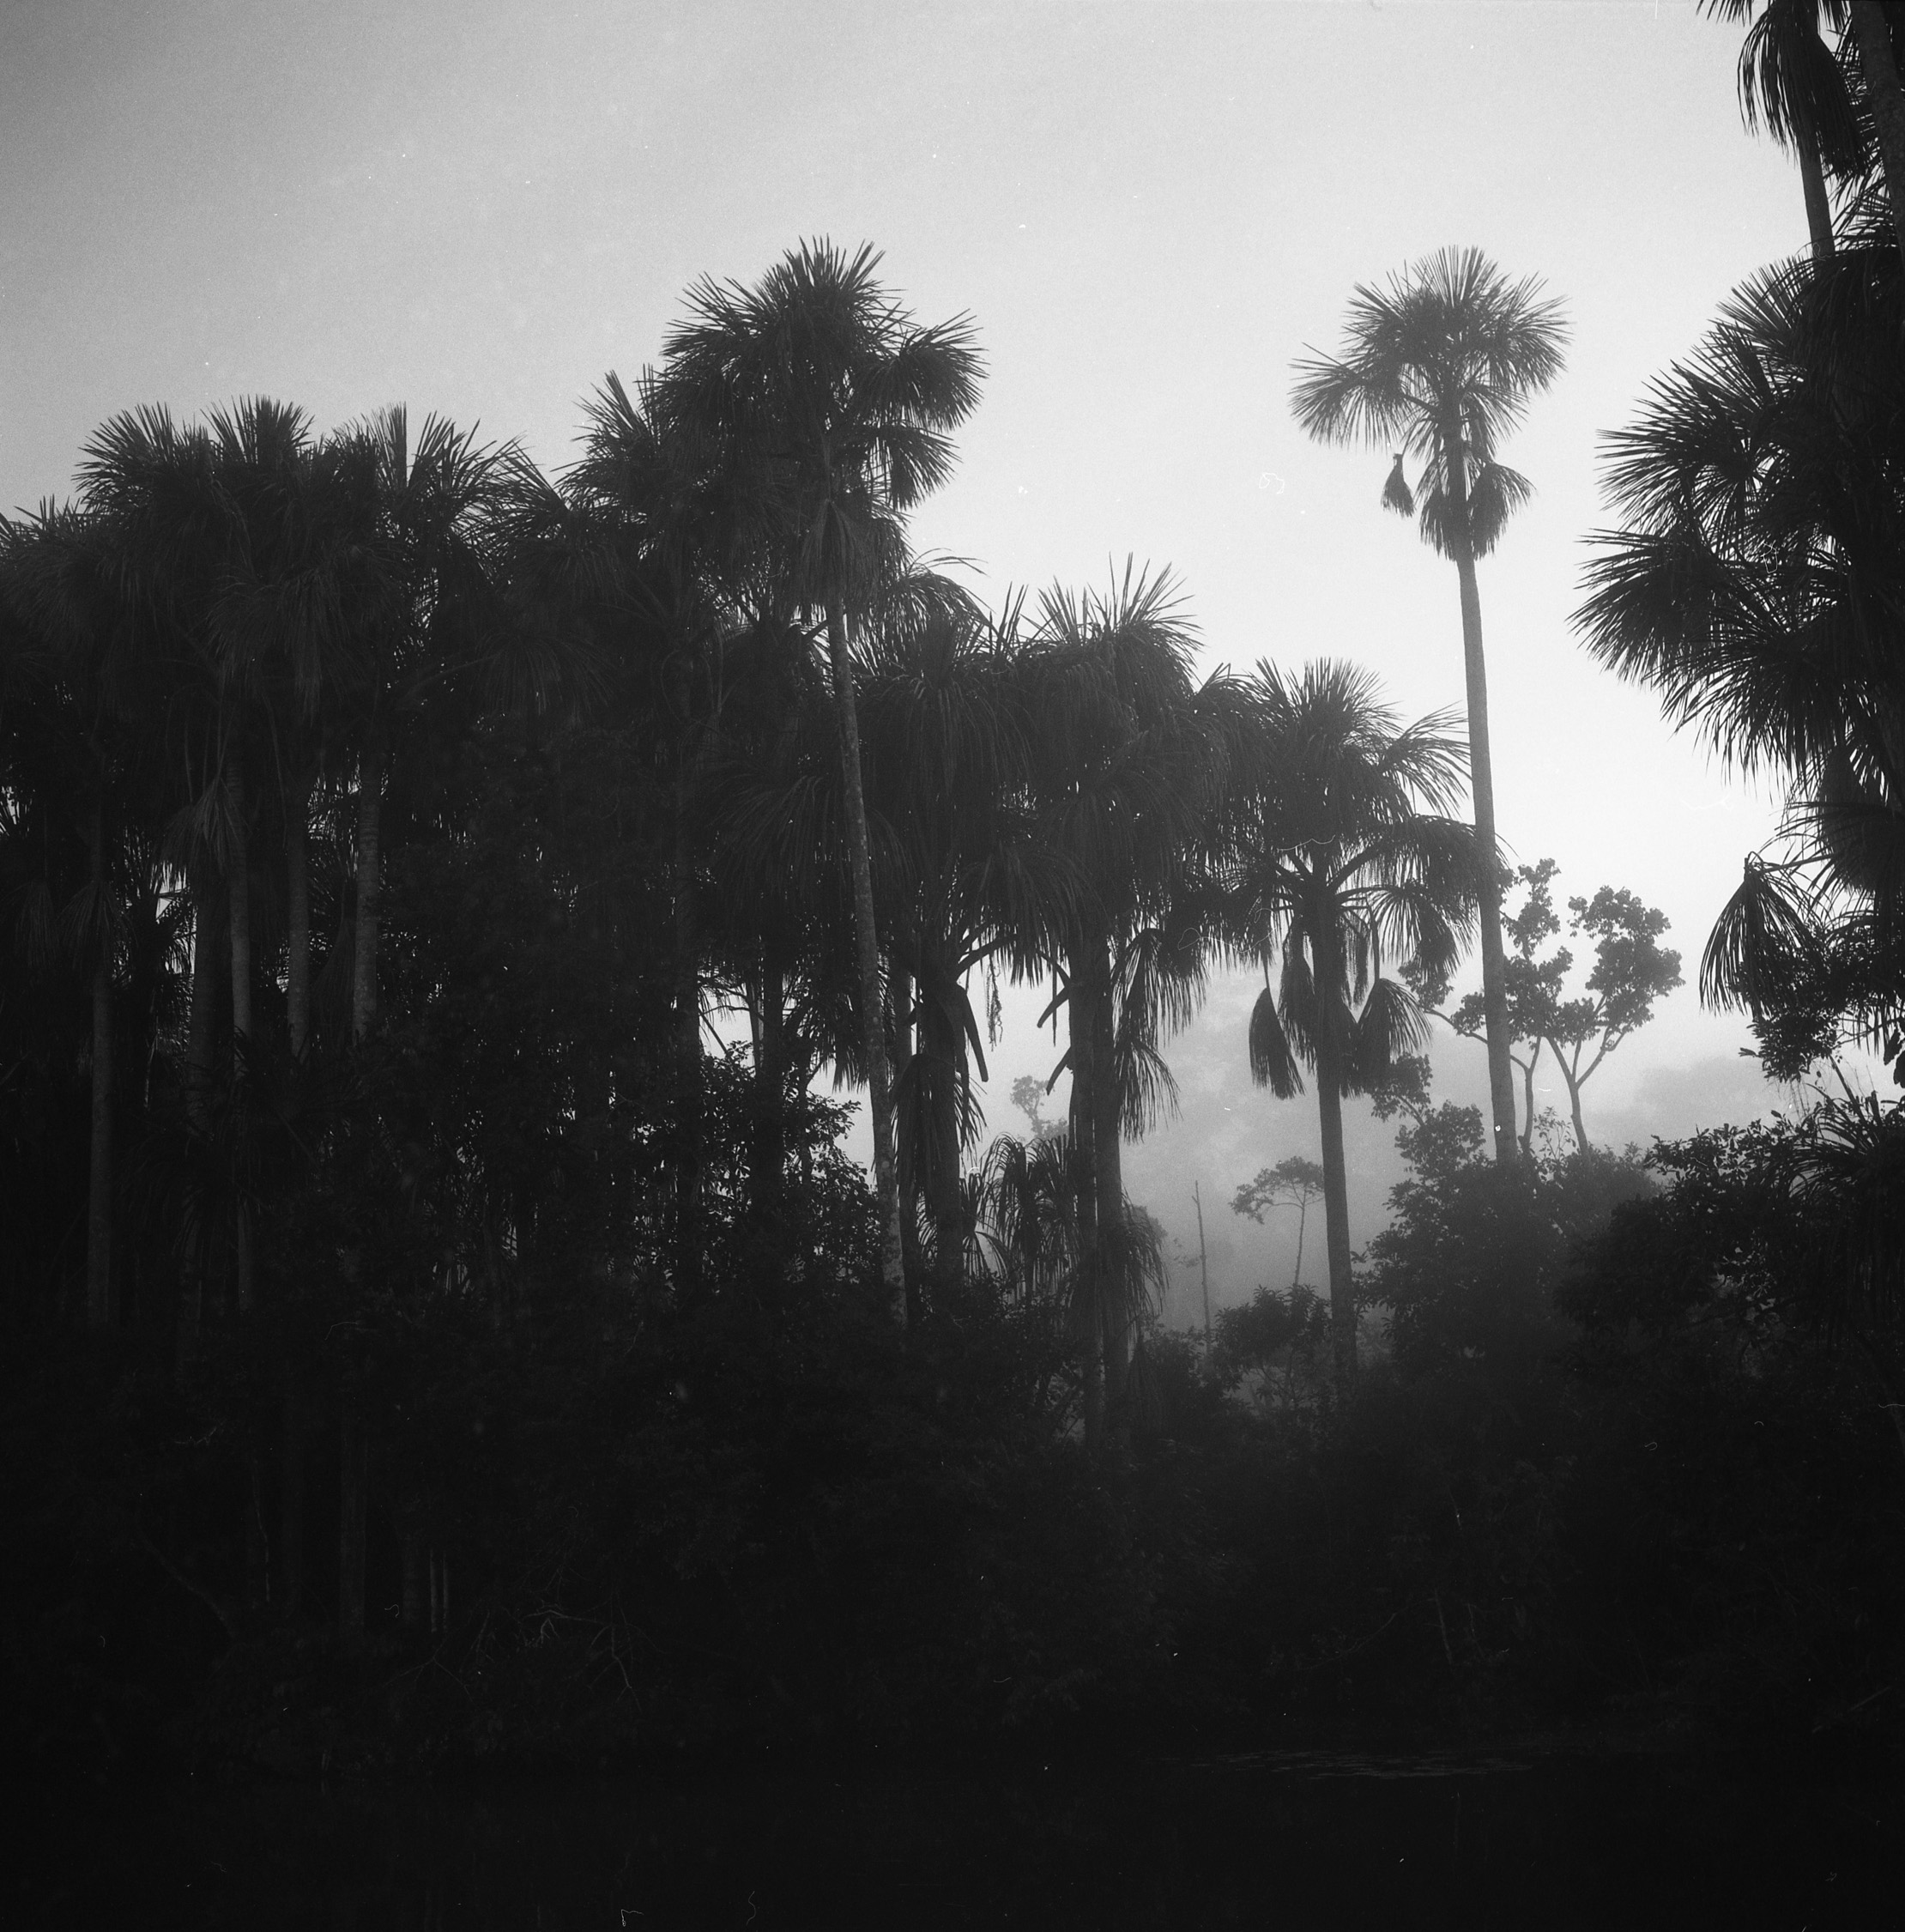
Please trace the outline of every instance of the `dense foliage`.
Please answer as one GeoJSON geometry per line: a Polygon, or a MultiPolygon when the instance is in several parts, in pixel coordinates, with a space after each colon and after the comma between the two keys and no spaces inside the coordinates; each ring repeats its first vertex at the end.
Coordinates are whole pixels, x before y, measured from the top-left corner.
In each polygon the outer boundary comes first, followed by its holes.
{"type": "MultiPolygon", "coordinates": [[[[6,1225],[0,1653],[38,1761],[433,1767],[654,1762],[691,1753],[1485,1731],[1573,1720],[1823,1730],[1890,1723],[1905,1583],[1900,1111],[1867,1098],[1625,1156],[1588,1145],[1578,1086],[1678,979],[1660,915],[1612,887],[1570,905],[1597,962],[1572,1001],[1542,866],[1503,954],[1491,806],[1444,718],[1400,728],[1365,674],[1333,661],[1201,680],[1176,584],[1149,571],[992,611],[907,553],[904,512],[946,474],[981,370],[967,322],[916,329],[856,257],[811,245],[752,290],[700,285],[658,369],[589,403],[583,461],[564,477],[395,410],[322,434],[295,408],[254,398],[194,425],[140,409],[104,425],[82,454],[78,495],[0,530],[0,1202],[6,1225]],[[1163,1231],[1123,1190],[1122,1148],[1173,1105],[1166,1050],[1219,963],[1265,972],[1247,1045],[1257,1076],[1285,1095],[1315,1077],[1322,1146],[1237,1188],[1237,1212],[1321,1201],[1330,1293],[1263,1288],[1203,1337],[1162,1330],[1163,1231]],[[974,1090],[1010,979],[1050,985],[1066,1117],[986,1148],[974,1090]],[[1487,971],[1461,1021],[1491,1044],[1491,1115],[1430,1103],[1415,988],[1441,990],[1478,931],[1487,971]],[[1406,1117],[1389,1226],[1352,1254],[1340,1106],[1358,1093],[1406,1117]],[[1508,1050],[1519,1040],[1563,1060],[1575,1105],[1572,1152],[1516,1131],[1508,1050]],[[872,1174],[845,1160],[826,1074],[869,1090],[872,1174]]],[[[1832,146],[1835,246],[1757,284],[1621,447],[1586,624],[1594,649],[1795,788],[1788,849],[1752,860],[1702,973],[1791,1070],[1850,1033],[1899,1052],[1896,250],[1888,252],[1877,136],[1832,146]]],[[[1321,435],[1394,426],[1424,459],[1423,529],[1460,566],[1472,691],[1481,690],[1473,568],[1526,489],[1494,447],[1560,366],[1559,316],[1473,255],[1448,254],[1391,292],[1412,329],[1403,360],[1312,366],[1298,407],[1321,435]],[[1423,389],[1440,330],[1457,391],[1423,389]]]]}

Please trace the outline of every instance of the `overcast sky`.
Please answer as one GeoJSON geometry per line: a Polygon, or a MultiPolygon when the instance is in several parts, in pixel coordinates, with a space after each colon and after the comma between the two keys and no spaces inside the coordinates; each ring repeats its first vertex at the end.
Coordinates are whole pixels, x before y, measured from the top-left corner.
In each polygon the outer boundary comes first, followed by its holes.
{"type": "MultiPolygon", "coordinates": [[[[559,467],[572,454],[581,396],[654,358],[686,284],[702,273],[751,281],[801,236],[870,242],[921,320],[971,312],[991,368],[955,481],[918,517],[916,542],[982,566],[981,591],[1098,578],[1128,554],[1178,574],[1212,665],[1343,655],[1371,665],[1407,717],[1462,700],[1455,574],[1377,505],[1388,457],[1315,448],[1295,430],[1286,404],[1292,358],[1334,344],[1350,292],[1446,245],[1474,245],[1565,300],[1575,331],[1568,371],[1504,453],[1539,491],[1481,572],[1500,831],[1519,859],[1557,858],[1563,894],[1624,884],[1666,911],[1689,966],[1774,810],[1587,658],[1570,632],[1586,534],[1598,524],[1596,437],[1628,419],[1650,378],[1690,348],[1732,287],[1805,239],[1799,180],[1782,154],[1741,131],[1733,77],[1739,33],[1678,3],[1403,4],[771,4],[237,0],[11,0],[0,13],[0,506],[66,493],[82,441],[112,411],[152,401],[187,415],[250,391],[302,403],[325,427],[391,401],[445,414],[559,467]]],[[[1187,1094],[1184,1119],[1128,1157],[1131,1190],[1190,1240],[1189,1181],[1200,1177],[1226,1299],[1288,1269],[1282,1240],[1209,1210],[1259,1166],[1317,1145],[1313,1105],[1255,1093],[1243,1063],[1249,986],[1225,984],[1170,1057],[1187,1094]]],[[[1690,984],[1588,1088],[1589,1131],[1643,1140],[1778,1104],[1756,1081],[1739,1022],[1701,1014],[1690,984]]],[[[1352,1106],[1358,1243],[1379,1225],[1391,1136],[1352,1106]]],[[[1013,1127],[1010,1081],[1052,1060],[1016,1004],[993,1064],[992,1123],[1013,1127]]],[[[1481,1050],[1451,1042],[1436,1054],[1445,1093],[1482,1098],[1481,1050]]]]}

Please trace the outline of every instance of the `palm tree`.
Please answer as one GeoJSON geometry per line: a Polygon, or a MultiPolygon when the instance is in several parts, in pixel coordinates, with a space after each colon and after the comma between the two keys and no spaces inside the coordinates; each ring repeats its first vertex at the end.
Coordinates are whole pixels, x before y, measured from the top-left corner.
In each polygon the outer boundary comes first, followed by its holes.
{"type": "Polygon", "coordinates": [[[735,587],[725,576],[734,557],[735,497],[728,481],[661,405],[652,372],[644,371],[632,391],[612,372],[586,404],[582,455],[556,488],[522,457],[507,466],[503,523],[523,626],[555,623],[593,639],[579,657],[573,645],[541,653],[544,678],[567,674],[591,700],[602,682],[626,699],[639,755],[662,773],[669,799],[670,887],[674,932],[674,1184],[677,1278],[692,1289],[700,1272],[704,1061],[702,1001],[701,775],[720,731],[725,646],[739,624],[735,587]]]}
{"type": "Polygon", "coordinates": [[[1898,431],[1905,409],[1897,361],[1898,276],[1892,271],[1871,317],[1857,330],[1813,297],[1811,272],[1789,266],[1764,273],[1737,294],[1696,356],[1657,382],[1637,421],[1612,436],[1606,486],[1622,522],[1596,535],[1578,622],[1590,651],[1624,676],[1654,686],[1674,722],[1695,726],[1731,765],[1782,773],[1791,786],[1781,859],[1754,854],[1709,942],[1701,976],[1702,997],[1752,1011],[1772,1064],[1791,1073],[1830,1046],[1842,1014],[1878,1043],[1905,1014],[1905,681],[1899,670],[1905,584],[1905,473],[1898,431]]]}
{"type": "Polygon", "coordinates": [[[897,1319],[904,1319],[904,1277],[890,1082],[883,1033],[880,964],[850,639],[880,555],[905,512],[951,473],[951,433],[976,407],[982,366],[968,318],[919,328],[874,278],[880,257],[868,246],[849,257],[824,239],[794,250],[753,288],[704,279],[687,293],[688,318],[666,340],[663,382],[669,403],[685,422],[735,453],[759,482],[765,546],[783,562],[793,603],[824,614],[839,742],[864,1051],[869,1085],[876,1177],[883,1224],[882,1279],[897,1319]]]}
{"type": "Polygon", "coordinates": [[[1862,138],[1843,70],[1821,34],[1822,24],[1842,34],[1847,25],[1846,0],[1770,0],[1761,9],[1760,0],[1703,0],[1703,11],[1731,23],[1750,22],[1739,62],[1739,92],[1743,116],[1750,131],[1756,131],[1762,118],[1775,142],[1793,151],[1799,165],[1813,258],[1821,263],[1833,257],[1835,242],[1827,179],[1856,177],[1862,163],[1862,138]]]}
{"type": "Polygon", "coordinates": [[[1078,875],[1073,907],[1054,930],[1021,935],[1019,970],[1050,970],[1057,989],[1048,1014],[1067,1010],[1068,1044],[1056,1069],[1070,1071],[1069,1147],[1079,1165],[1080,1274],[1099,1326],[1086,1360],[1086,1432],[1095,1447],[1108,1405],[1116,1419],[1137,1318],[1137,1276],[1127,1251],[1121,1143],[1170,1106],[1173,1089],[1157,1047],[1163,1034],[1187,1021],[1201,996],[1205,949],[1191,885],[1227,771],[1230,681],[1223,673],[1199,687],[1191,678],[1192,635],[1170,574],[1134,573],[1130,564],[1104,593],[1046,592],[1037,633],[1022,663],[1025,713],[1037,722],[1032,766],[1040,838],[1065,857],[1078,875]]]}
{"type": "MultiPolygon", "coordinates": [[[[1472,785],[1478,849],[1492,862],[1497,839],[1485,669],[1475,562],[1492,551],[1510,514],[1533,494],[1527,480],[1497,460],[1497,444],[1524,417],[1530,397],[1560,374],[1569,331],[1558,302],[1541,300],[1534,278],[1511,284],[1479,251],[1449,249],[1416,263],[1384,288],[1359,286],[1348,310],[1346,354],[1299,360],[1291,404],[1300,425],[1321,441],[1399,448],[1383,495],[1384,506],[1418,518],[1422,539],[1455,564],[1460,582],[1472,785]],[[1404,477],[1405,460],[1421,457],[1424,467],[1413,490],[1404,477]]],[[[1479,881],[1483,976],[1492,1120],[1497,1160],[1517,1158],[1498,875],[1488,869],[1479,881]]]]}
{"type": "Polygon", "coordinates": [[[699,777],[696,809],[705,816],[710,894],[709,944],[726,998],[748,1016],[753,1053],[754,1087],[747,1213],[764,1252],[780,1259],[776,1232],[784,1219],[789,1105],[823,1062],[832,1062],[838,1075],[858,1067],[863,1041],[848,992],[856,977],[839,810],[840,766],[831,696],[798,627],[763,613],[723,643],[723,725],[699,777]]]}
{"type": "Polygon", "coordinates": [[[112,546],[97,518],[48,505],[36,517],[6,525],[3,556],[8,603],[17,628],[9,676],[17,742],[6,762],[5,783],[39,792],[48,812],[44,844],[51,847],[52,821],[63,817],[82,833],[85,859],[77,876],[40,878],[20,909],[27,952],[43,966],[64,957],[88,983],[91,1005],[90,1128],[88,1178],[86,1319],[92,1329],[106,1327],[112,1313],[116,1002],[115,966],[122,935],[130,770],[136,750],[135,724],[149,694],[148,667],[115,619],[112,546]]]}
{"type": "MultiPolygon", "coordinates": [[[[311,773],[304,742],[342,646],[337,564],[344,537],[319,513],[309,419],[299,409],[251,397],[211,415],[205,427],[177,428],[163,410],[131,410],[110,420],[88,445],[81,474],[86,500],[111,533],[119,564],[120,618],[132,633],[179,643],[190,656],[181,682],[202,693],[196,755],[185,759],[195,795],[175,818],[174,851],[198,877],[198,965],[208,966],[209,873],[222,881],[231,1000],[233,1080],[244,1080],[255,1050],[255,835],[269,823],[273,792],[281,796],[289,922],[289,1008],[294,1045],[301,1049],[308,1015],[308,896],[304,859],[311,773]]],[[[252,1293],[251,1226],[241,1202],[233,1225],[239,1306],[249,1306],[252,1293]]],[[[209,1054],[195,1069],[193,1104],[202,1121],[209,1054]]],[[[202,972],[197,1011],[202,1027],[210,1017],[202,972]]]]}
{"type": "Polygon", "coordinates": [[[355,1042],[367,1037],[376,1015],[385,795],[393,742],[408,709],[422,690],[438,682],[458,659],[473,660],[469,635],[490,613],[494,596],[485,541],[501,476],[515,452],[477,445],[475,436],[435,415],[428,415],[413,441],[407,411],[398,405],[376,413],[333,439],[360,542],[344,615],[355,672],[350,688],[358,767],[355,887],[350,1033],[355,1042]]]}
{"type": "Polygon", "coordinates": [[[966,983],[977,970],[995,987],[998,961],[1024,934],[1055,930],[1075,906],[1077,873],[1066,855],[1042,839],[1031,808],[1032,732],[1016,666],[1021,647],[1015,600],[995,622],[940,579],[926,577],[889,603],[859,672],[870,822],[875,833],[902,1071],[896,1092],[903,1187],[910,1174],[921,1184],[933,1232],[934,1277],[942,1288],[958,1281],[966,1236],[959,1175],[962,1152],[976,1144],[980,1121],[971,1087],[971,1059],[986,1078],[982,1027],[966,983]]]}
{"type": "Polygon", "coordinates": [[[1252,684],[1260,714],[1254,762],[1236,789],[1231,813],[1232,944],[1262,966],[1267,984],[1251,1015],[1248,1048],[1254,1077],[1284,1099],[1301,1091],[1300,1061],[1315,1070],[1321,1120],[1327,1245],[1337,1380],[1346,1390],[1355,1371],[1356,1338],[1341,1104],[1346,1094],[1370,1091],[1396,1059],[1426,1042],[1427,1024],[1411,992],[1384,968],[1420,963],[1433,972],[1448,970],[1477,899],[1474,833],[1442,814],[1459,799],[1465,761],[1448,714],[1436,714],[1400,730],[1368,672],[1325,660],[1291,677],[1262,663],[1252,684]]]}
{"type": "Polygon", "coordinates": [[[1895,9],[1875,0],[1846,0],[1866,105],[1872,123],[1879,165],[1902,259],[1905,259],[1905,88],[1901,81],[1902,37],[1905,37],[1905,21],[1899,21],[1895,9]]]}

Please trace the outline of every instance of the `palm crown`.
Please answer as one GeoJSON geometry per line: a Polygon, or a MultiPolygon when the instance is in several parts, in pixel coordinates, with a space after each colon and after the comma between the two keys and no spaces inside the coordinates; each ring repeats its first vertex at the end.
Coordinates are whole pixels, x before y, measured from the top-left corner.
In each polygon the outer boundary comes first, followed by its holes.
{"type": "Polygon", "coordinates": [[[949,478],[955,458],[950,433],[977,406],[983,366],[967,316],[918,327],[874,280],[881,256],[867,245],[850,257],[827,240],[801,244],[752,288],[705,277],[686,292],[687,315],[664,343],[666,399],[699,428],[747,451],[798,558],[804,587],[815,603],[844,588],[866,554],[873,522],[882,512],[900,516],[949,478]]]}
{"type": "Polygon", "coordinates": [[[1237,828],[1236,943],[1267,966],[1282,952],[1281,988],[1260,998],[1249,1037],[1253,1074],[1284,1098],[1301,1090],[1298,1060],[1319,1068],[1327,1004],[1340,1057],[1330,1069],[1340,1093],[1368,1087],[1396,1055],[1420,1043],[1424,1026],[1411,996],[1383,968],[1418,958],[1436,966],[1452,962],[1460,927],[1472,912],[1473,832],[1444,813],[1460,792],[1465,760],[1446,713],[1400,729],[1368,673],[1342,663],[1321,662],[1291,677],[1267,663],[1260,666],[1255,690],[1262,710],[1267,785],[1244,804],[1237,828]]]}
{"type": "Polygon", "coordinates": [[[1359,285],[1349,306],[1345,354],[1299,360],[1291,406],[1302,427],[1322,441],[1398,447],[1383,502],[1400,513],[1417,515],[1423,538],[1446,556],[1465,538],[1471,556],[1488,554],[1509,516],[1532,493],[1527,480],[1496,459],[1497,442],[1521,421],[1530,398],[1561,372],[1568,330],[1557,301],[1540,300],[1536,278],[1511,283],[1479,251],[1448,249],[1418,262],[1383,288],[1359,285]],[[1412,489],[1402,471],[1411,455],[1423,461],[1418,481],[1412,489]]]}

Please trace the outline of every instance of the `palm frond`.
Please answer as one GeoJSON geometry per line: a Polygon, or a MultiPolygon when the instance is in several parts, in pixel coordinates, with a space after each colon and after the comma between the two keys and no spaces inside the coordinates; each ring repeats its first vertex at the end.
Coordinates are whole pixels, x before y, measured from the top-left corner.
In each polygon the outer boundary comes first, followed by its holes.
{"type": "Polygon", "coordinates": [[[1302,1076],[1273,990],[1266,987],[1253,1006],[1249,1031],[1249,1056],[1253,1077],[1258,1086],[1267,1086],[1280,1099],[1289,1099],[1303,1091],[1302,1076]]]}

